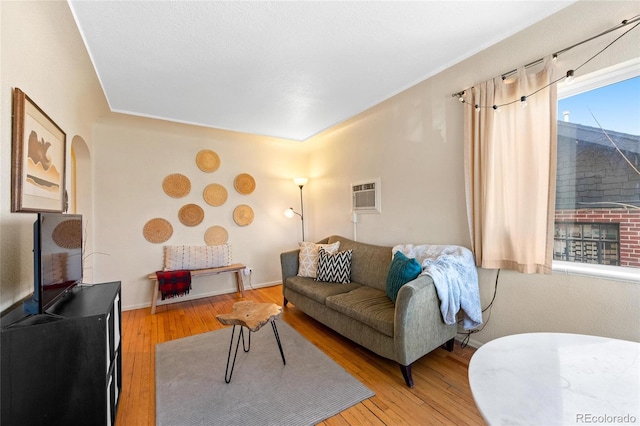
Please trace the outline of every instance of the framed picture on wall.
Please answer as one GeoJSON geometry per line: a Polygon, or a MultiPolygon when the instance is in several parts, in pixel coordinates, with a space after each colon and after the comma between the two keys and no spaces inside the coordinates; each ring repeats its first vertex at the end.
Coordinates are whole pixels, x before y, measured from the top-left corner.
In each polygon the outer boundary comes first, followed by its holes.
{"type": "Polygon", "coordinates": [[[64,131],[19,88],[14,88],[13,95],[12,148],[12,212],[63,212],[65,203],[65,187],[66,135],[64,131]]]}

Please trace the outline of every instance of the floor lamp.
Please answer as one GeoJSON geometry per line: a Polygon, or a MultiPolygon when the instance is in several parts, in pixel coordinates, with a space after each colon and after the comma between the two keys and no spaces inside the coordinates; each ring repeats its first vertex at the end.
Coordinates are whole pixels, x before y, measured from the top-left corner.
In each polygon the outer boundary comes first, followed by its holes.
{"type": "Polygon", "coordinates": [[[302,234],[302,241],[305,241],[304,224],[304,219],[303,196],[303,192],[302,194],[303,186],[308,182],[308,178],[294,178],[293,180],[295,184],[299,186],[300,192],[300,202],[301,212],[299,213],[297,212],[291,207],[284,212],[286,217],[291,218],[296,215],[300,216],[301,220],[302,234]]]}

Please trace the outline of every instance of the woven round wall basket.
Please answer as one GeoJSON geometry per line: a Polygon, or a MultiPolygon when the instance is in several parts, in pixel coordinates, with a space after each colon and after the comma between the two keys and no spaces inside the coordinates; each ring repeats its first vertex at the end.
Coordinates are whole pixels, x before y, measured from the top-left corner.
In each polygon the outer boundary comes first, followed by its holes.
{"type": "Polygon", "coordinates": [[[205,233],[204,238],[206,245],[220,245],[228,242],[228,233],[224,227],[218,225],[209,227],[205,233]]]}
{"type": "Polygon", "coordinates": [[[166,194],[173,198],[180,198],[186,196],[190,192],[191,188],[191,182],[187,176],[177,173],[175,174],[171,174],[165,177],[162,184],[163,189],[166,194]]]}
{"type": "Polygon", "coordinates": [[[173,230],[172,225],[166,220],[162,218],[155,218],[148,221],[144,226],[143,231],[143,235],[146,240],[152,243],[162,243],[168,240],[172,236],[173,230]]]}
{"type": "Polygon", "coordinates": [[[254,213],[251,207],[247,205],[238,205],[234,210],[233,214],[233,218],[236,224],[240,226],[246,226],[252,223],[254,217],[254,213]]]}
{"type": "Polygon", "coordinates": [[[219,168],[220,164],[220,159],[217,153],[213,151],[209,150],[202,150],[197,153],[196,158],[196,163],[199,169],[204,172],[210,173],[215,171],[219,168]]]}
{"type": "Polygon", "coordinates": [[[234,187],[239,194],[247,195],[253,192],[256,186],[255,180],[251,175],[246,173],[241,174],[237,175],[234,181],[234,187]]]}
{"type": "Polygon", "coordinates": [[[52,238],[56,245],[62,248],[71,249],[80,248],[82,245],[82,230],[79,224],[80,220],[74,219],[64,220],[55,227],[52,234],[52,238]]]}
{"type": "Polygon", "coordinates": [[[226,202],[227,198],[227,190],[222,185],[214,183],[206,186],[203,192],[203,197],[207,204],[215,207],[220,206],[226,202]]]}
{"type": "Polygon", "coordinates": [[[203,221],[204,217],[204,210],[199,206],[195,204],[185,204],[179,211],[178,215],[180,222],[186,226],[195,226],[199,224],[203,221]]]}

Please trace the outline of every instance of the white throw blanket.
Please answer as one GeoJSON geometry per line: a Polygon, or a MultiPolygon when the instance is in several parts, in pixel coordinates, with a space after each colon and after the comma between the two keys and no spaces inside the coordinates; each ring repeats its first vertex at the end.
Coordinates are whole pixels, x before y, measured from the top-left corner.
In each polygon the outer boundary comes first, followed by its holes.
{"type": "Polygon", "coordinates": [[[482,316],[479,292],[477,271],[472,252],[465,247],[450,245],[415,245],[410,244],[393,246],[392,253],[400,251],[408,257],[416,259],[422,266],[423,274],[430,275],[434,282],[437,294],[440,300],[440,307],[445,323],[455,325],[457,312],[462,309],[463,326],[465,330],[475,329],[482,324],[482,316]]]}

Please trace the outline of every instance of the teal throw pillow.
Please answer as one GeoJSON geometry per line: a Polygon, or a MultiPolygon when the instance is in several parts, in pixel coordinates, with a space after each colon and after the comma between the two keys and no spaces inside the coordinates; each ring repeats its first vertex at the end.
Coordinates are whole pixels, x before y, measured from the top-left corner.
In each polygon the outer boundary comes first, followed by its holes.
{"type": "Polygon", "coordinates": [[[387,277],[386,286],[386,294],[395,304],[397,295],[401,287],[408,282],[414,280],[422,272],[422,268],[418,261],[414,258],[409,258],[398,250],[394,255],[387,277]]]}

